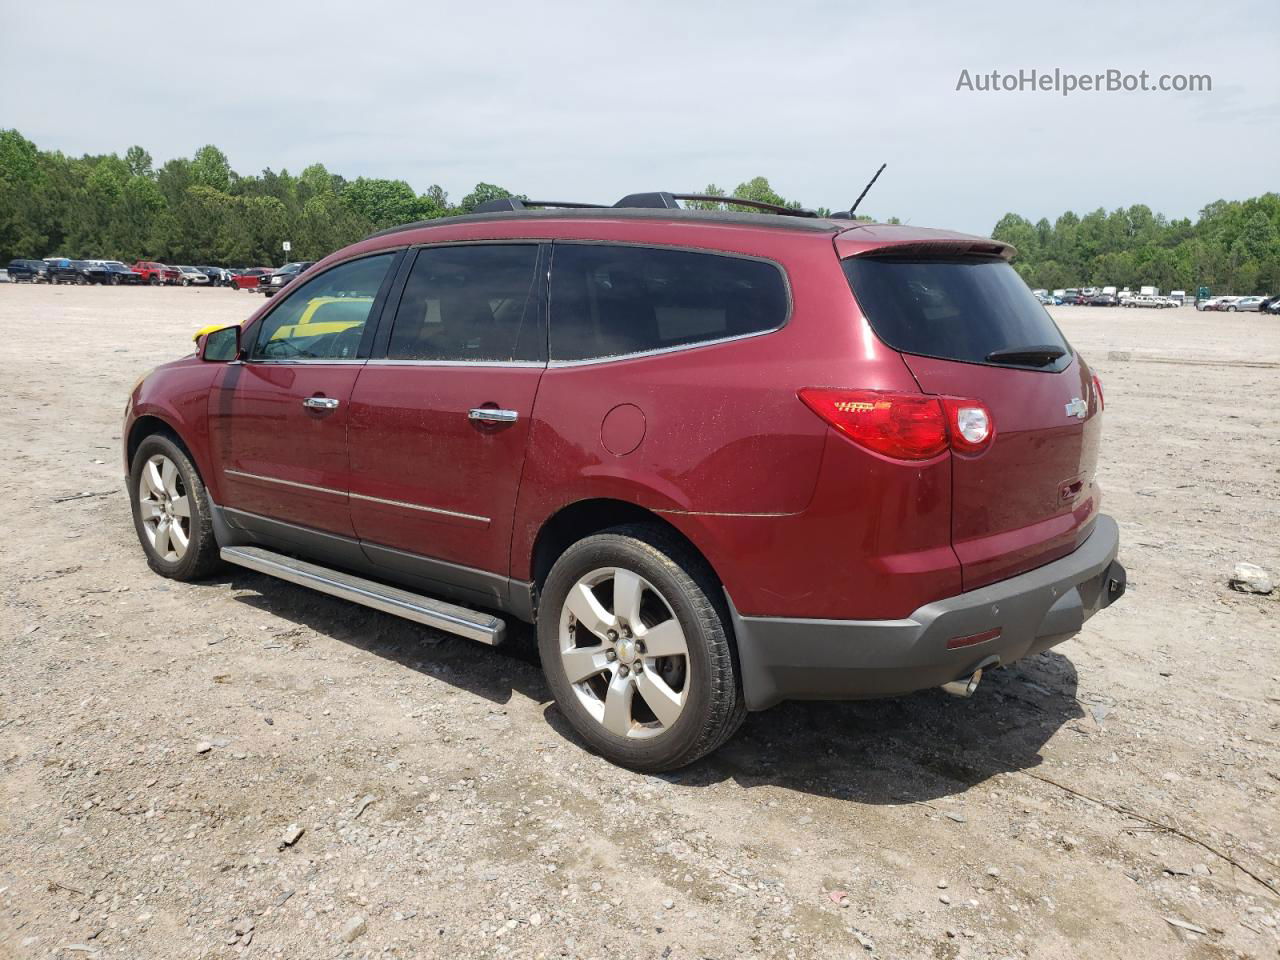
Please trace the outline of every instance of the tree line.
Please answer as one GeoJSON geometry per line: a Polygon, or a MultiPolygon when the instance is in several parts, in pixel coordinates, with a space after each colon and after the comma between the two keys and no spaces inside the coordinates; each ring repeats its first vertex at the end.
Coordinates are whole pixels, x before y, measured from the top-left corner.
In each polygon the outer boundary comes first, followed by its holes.
{"type": "Polygon", "coordinates": [[[1169,220],[1141,204],[1108,212],[1100,208],[1081,217],[1066,211],[1051,224],[1046,217],[1034,223],[1014,213],[1005,214],[996,225],[992,237],[1013,244],[1019,252],[1014,265],[1032,288],[1054,289],[1087,285],[1157,286],[1164,290],[1182,289],[1192,292],[1201,284],[1216,292],[1242,295],[1280,293],[1280,194],[1270,192],[1244,201],[1216,201],[1204,207],[1195,221],[1188,219],[1169,220]]]}
{"type": "MultiPolygon", "coordinates": [[[[123,154],[69,156],[61,152],[40,150],[17,130],[0,130],[0,265],[14,258],[68,257],[236,266],[277,264],[282,258],[282,241],[291,241],[290,259],[316,259],[381,229],[415,221],[468,213],[486,200],[520,195],[494,184],[479,183],[456,204],[438,184],[419,194],[404,180],[359,177],[349,180],[316,163],[296,174],[268,169],[256,176],[234,172],[225,153],[212,144],[199,148],[192,157],[173,158],[158,167],[143,146],[132,146],[123,154]]],[[[734,196],[798,207],[776,194],[762,176],[735,187],[734,196]]],[[[721,197],[727,192],[712,183],[704,192],[721,197]]]]}
{"type": "MultiPolygon", "coordinates": [[[[295,175],[284,170],[244,176],[233,170],[226,155],[213,144],[157,166],[145,148],[132,145],[122,157],[114,153],[76,157],[40,149],[16,130],[0,130],[0,264],[16,257],[62,256],[238,266],[277,264],[282,259],[281,241],[291,240],[291,258],[317,259],[377,230],[414,221],[467,213],[486,200],[519,195],[495,184],[479,183],[456,204],[438,184],[419,194],[404,180],[359,177],[349,180],[315,163],[295,175]]],[[[1142,285],[1190,289],[1202,284],[1236,293],[1280,291],[1280,195],[1270,193],[1245,201],[1216,201],[1203,208],[1197,221],[1169,220],[1141,205],[1078,217],[1073,213],[1035,223],[1010,212],[996,224],[993,235],[1018,247],[1017,268],[1031,286],[1051,288],[1089,284],[1142,285]]],[[[795,208],[801,205],[778,194],[764,177],[757,176],[728,190],[711,183],[701,192],[710,196],[732,196],[795,208]]],[[[715,207],[716,203],[692,202],[691,207],[715,207]]]]}

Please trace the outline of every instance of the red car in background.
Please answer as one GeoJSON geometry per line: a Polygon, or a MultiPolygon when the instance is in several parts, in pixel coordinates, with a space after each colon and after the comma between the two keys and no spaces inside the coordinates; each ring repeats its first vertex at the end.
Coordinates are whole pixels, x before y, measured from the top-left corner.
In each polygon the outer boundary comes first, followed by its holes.
{"type": "Polygon", "coordinates": [[[181,276],[177,269],[157,262],[147,261],[138,261],[132,265],[131,270],[142,276],[142,282],[152,285],[169,285],[178,283],[181,276]]]}
{"type": "Polygon", "coordinates": [[[260,284],[266,283],[274,271],[274,268],[264,267],[258,267],[248,269],[240,272],[232,278],[232,286],[238,290],[256,290],[260,284]]]}

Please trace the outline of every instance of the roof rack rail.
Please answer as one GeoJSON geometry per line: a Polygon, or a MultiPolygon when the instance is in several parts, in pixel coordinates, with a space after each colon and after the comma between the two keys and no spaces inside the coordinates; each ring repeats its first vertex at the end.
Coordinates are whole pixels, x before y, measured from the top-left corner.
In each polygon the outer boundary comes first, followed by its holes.
{"type": "Polygon", "coordinates": [[[515,197],[503,197],[482,202],[472,209],[471,213],[485,213],[519,211],[529,208],[588,208],[592,209],[601,208],[605,206],[601,204],[563,201],[542,201],[526,200],[515,197]]]}
{"type": "Polygon", "coordinates": [[[815,218],[819,216],[815,211],[730,196],[721,196],[702,194],[678,194],[667,192],[630,193],[612,206],[619,208],[661,208],[674,209],[679,207],[677,201],[692,201],[731,204],[749,207],[781,215],[815,218]]]}

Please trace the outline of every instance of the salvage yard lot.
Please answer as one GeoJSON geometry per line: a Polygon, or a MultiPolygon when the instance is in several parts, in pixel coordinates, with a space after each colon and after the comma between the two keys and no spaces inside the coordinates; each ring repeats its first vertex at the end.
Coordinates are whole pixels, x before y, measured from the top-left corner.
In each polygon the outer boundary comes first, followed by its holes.
{"type": "Polygon", "coordinates": [[[678,774],[651,778],[611,767],[581,749],[549,700],[529,642],[496,651],[241,570],[189,586],[150,573],[132,531],[119,454],[120,421],[129,384],[152,365],[187,351],[196,327],[243,319],[261,301],[233,291],[0,285],[0,397],[6,440],[0,490],[0,956],[7,957],[646,957],[1250,957],[1275,956],[1280,939],[1280,603],[1227,589],[1233,563],[1245,559],[1280,574],[1280,321],[1255,315],[1062,307],[1052,312],[1101,377],[1107,402],[1101,472],[1105,509],[1120,521],[1129,594],[1056,651],[996,672],[968,702],[933,691],[887,702],[785,705],[754,716],[722,751],[678,774]]]}

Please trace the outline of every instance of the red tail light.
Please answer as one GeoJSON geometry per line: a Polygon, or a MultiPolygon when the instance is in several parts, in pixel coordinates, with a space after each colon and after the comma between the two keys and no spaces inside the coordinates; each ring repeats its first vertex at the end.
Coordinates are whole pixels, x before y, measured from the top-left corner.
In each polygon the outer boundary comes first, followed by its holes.
{"type": "Polygon", "coordinates": [[[982,452],[991,442],[995,431],[990,412],[980,401],[952,397],[870,390],[853,390],[834,388],[805,388],[798,392],[800,399],[829,425],[863,447],[885,456],[902,460],[926,460],[937,456],[949,448],[970,455],[982,452]]]}
{"type": "Polygon", "coordinates": [[[1100,380],[1096,374],[1092,374],[1092,383],[1097,400],[1098,410],[1100,413],[1104,408],[1104,398],[1102,386],[1100,380]]]}

